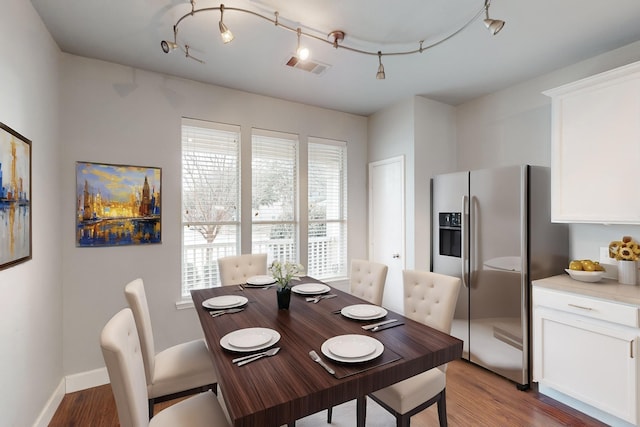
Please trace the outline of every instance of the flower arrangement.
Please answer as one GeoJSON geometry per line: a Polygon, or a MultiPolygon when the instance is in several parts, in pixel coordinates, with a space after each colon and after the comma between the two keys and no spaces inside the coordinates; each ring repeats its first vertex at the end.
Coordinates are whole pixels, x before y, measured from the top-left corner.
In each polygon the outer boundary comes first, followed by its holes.
{"type": "Polygon", "coordinates": [[[285,288],[289,287],[290,282],[294,277],[302,275],[304,272],[304,268],[301,264],[297,263],[292,263],[288,261],[283,263],[279,261],[273,261],[269,269],[270,272],[276,281],[279,288],[285,288]]]}
{"type": "Polygon", "coordinates": [[[629,236],[624,236],[621,241],[612,241],[609,245],[609,257],[614,258],[619,261],[637,261],[640,257],[640,245],[636,242],[629,236]]]}

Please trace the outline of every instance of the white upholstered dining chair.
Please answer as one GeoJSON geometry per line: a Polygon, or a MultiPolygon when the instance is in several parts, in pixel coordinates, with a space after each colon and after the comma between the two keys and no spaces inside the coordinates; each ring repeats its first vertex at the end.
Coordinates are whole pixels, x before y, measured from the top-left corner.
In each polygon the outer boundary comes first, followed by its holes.
{"type": "MultiPolygon", "coordinates": [[[[460,278],[430,272],[404,270],[403,275],[404,301],[404,316],[446,333],[450,333],[454,311],[461,284],[460,278]]],[[[446,366],[437,367],[377,391],[369,396],[396,417],[397,427],[409,427],[411,417],[435,403],[438,405],[438,411],[439,423],[441,427],[447,426],[445,393],[446,381],[446,366]]]]}
{"type": "Polygon", "coordinates": [[[218,268],[221,286],[244,284],[249,277],[267,274],[267,254],[244,254],[241,255],[218,258],[218,268]]]}
{"type": "Polygon", "coordinates": [[[203,339],[184,342],[168,348],[156,354],[149,310],[143,280],[139,278],[132,281],[125,286],[125,295],[129,306],[132,311],[140,340],[140,345],[146,379],[148,399],[148,417],[152,418],[154,404],[160,402],[200,392],[209,389],[216,391],[217,379],[209,351],[203,339]]]}
{"type": "Polygon", "coordinates": [[[368,301],[372,304],[381,305],[388,269],[388,265],[365,260],[355,259],[351,261],[350,276],[350,292],[351,294],[368,301]]]}
{"type": "Polygon", "coordinates": [[[228,426],[229,424],[224,412],[213,392],[204,392],[181,401],[161,411],[150,420],[147,411],[147,390],[144,366],[139,338],[133,314],[130,308],[125,308],[114,315],[103,328],[100,338],[100,343],[116,404],[120,426],[125,427],[174,427],[178,426],[201,427],[215,427],[228,426]]]}

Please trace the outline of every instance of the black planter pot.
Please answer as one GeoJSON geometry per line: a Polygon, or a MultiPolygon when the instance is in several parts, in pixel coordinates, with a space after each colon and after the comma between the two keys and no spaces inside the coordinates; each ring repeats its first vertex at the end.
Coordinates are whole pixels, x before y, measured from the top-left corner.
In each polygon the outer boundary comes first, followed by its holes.
{"type": "Polygon", "coordinates": [[[288,310],[290,305],[291,295],[291,288],[287,286],[287,287],[278,288],[276,294],[277,295],[278,309],[288,310]]]}

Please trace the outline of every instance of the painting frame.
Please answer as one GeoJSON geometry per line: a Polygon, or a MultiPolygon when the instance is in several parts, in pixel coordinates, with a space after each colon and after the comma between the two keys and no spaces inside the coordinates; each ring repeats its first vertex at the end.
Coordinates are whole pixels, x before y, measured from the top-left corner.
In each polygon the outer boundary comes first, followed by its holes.
{"type": "Polygon", "coordinates": [[[162,243],[162,225],[161,204],[162,168],[158,167],[83,161],[77,161],[75,165],[76,180],[75,237],[76,247],[142,246],[162,243]]]}
{"type": "Polygon", "coordinates": [[[32,259],[32,142],[28,139],[0,121],[0,271],[32,259]]]}

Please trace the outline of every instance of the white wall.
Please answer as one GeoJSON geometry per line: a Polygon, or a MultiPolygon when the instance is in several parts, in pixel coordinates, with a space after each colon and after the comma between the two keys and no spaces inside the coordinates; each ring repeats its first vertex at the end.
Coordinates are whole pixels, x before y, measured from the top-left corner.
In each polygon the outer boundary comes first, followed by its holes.
{"type": "MultiPolygon", "coordinates": [[[[180,166],[180,130],[181,116],[241,125],[243,146],[249,147],[251,126],[298,134],[302,142],[311,136],[347,141],[348,149],[349,223],[349,258],[366,255],[366,184],[366,118],[170,77],[105,62],[64,54],[60,83],[62,100],[61,131],[66,156],[61,160],[62,186],[60,203],[62,207],[64,303],[63,325],[64,373],[68,375],[103,367],[103,362],[98,343],[99,332],[110,316],[127,304],[122,291],[127,282],[141,276],[145,280],[157,350],[203,334],[193,309],[176,310],[175,304],[180,298],[181,265],[180,166]],[[74,237],[75,161],[87,161],[162,167],[162,244],[139,247],[76,248],[74,237]]],[[[250,189],[251,181],[242,183],[250,189]]]]}
{"type": "MultiPolygon", "coordinates": [[[[477,169],[489,167],[528,163],[535,165],[550,166],[551,122],[551,100],[540,92],[545,90],[636,61],[640,60],[640,41],[509,88],[472,101],[457,108],[458,154],[457,170],[477,169]]],[[[570,230],[570,257],[580,259],[584,258],[599,259],[599,247],[607,246],[610,241],[620,239],[624,233],[640,239],[640,226],[610,226],[591,224],[572,224],[570,230]]],[[[639,165],[627,165],[632,169],[639,165]]]]}
{"type": "Polygon", "coordinates": [[[29,1],[8,0],[3,3],[0,18],[0,39],[4,40],[0,62],[0,121],[32,141],[31,149],[32,155],[32,260],[0,271],[0,426],[32,426],[48,400],[61,385],[62,375],[62,311],[61,252],[59,167],[58,110],[58,87],[57,83],[59,51],[29,1]]]}

